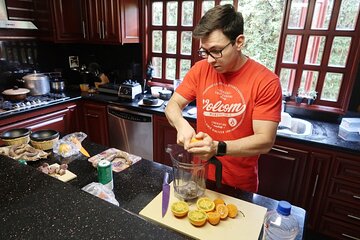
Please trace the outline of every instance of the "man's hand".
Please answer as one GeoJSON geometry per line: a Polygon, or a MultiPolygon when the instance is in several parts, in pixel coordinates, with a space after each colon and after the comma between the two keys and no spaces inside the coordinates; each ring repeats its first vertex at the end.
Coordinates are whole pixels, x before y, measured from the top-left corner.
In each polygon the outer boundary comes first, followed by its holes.
{"type": "Polygon", "coordinates": [[[213,140],[208,134],[201,132],[200,132],[192,137],[198,140],[194,141],[191,141],[191,138],[188,143],[184,145],[184,147],[188,152],[193,154],[197,156],[201,159],[204,160],[208,160],[213,156],[216,154],[217,145],[217,141],[213,141],[213,140]]]}

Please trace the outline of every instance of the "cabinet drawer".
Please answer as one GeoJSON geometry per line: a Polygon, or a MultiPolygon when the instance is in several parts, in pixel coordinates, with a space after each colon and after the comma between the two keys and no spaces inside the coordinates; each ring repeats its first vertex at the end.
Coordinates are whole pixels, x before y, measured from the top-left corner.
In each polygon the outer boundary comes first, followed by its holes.
{"type": "Polygon", "coordinates": [[[336,159],[334,166],[334,172],[333,176],[339,179],[341,179],[354,182],[358,184],[360,184],[360,163],[359,159],[355,160],[356,159],[350,159],[350,157],[344,156],[337,156],[336,159]]]}
{"type": "Polygon", "coordinates": [[[360,239],[360,234],[359,227],[357,226],[353,226],[340,221],[333,220],[325,217],[322,217],[320,225],[320,229],[321,233],[331,237],[334,239],[341,240],[353,240],[360,239]]]}
{"type": "Polygon", "coordinates": [[[351,224],[360,226],[360,205],[348,204],[342,201],[337,201],[332,199],[328,199],[326,203],[325,209],[324,213],[328,216],[332,218],[337,219],[341,221],[345,221],[351,224]]]}
{"type": "Polygon", "coordinates": [[[356,204],[360,204],[360,189],[358,184],[356,184],[344,181],[338,180],[332,178],[330,188],[329,196],[339,200],[341,200],[356,204]]]}

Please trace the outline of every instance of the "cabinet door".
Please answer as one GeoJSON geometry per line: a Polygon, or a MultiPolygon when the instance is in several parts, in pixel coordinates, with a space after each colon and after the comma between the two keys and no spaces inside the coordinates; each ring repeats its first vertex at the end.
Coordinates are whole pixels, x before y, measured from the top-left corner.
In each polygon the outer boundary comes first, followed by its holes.
{"type": "Polygon", "coordinates": [[[102,0],[87,0],[86,3],[87,17],[88,15],[87,21],[89,40],[92,42],[99,42],[102,38],[102,27],[103,23],[102,18],[102,9],[101,4],[102,6],[102,0]]]}
{"type": "Polygon", "coordinates": [[[53,0],[52,4],[54,12],[55,34],[55,41],[60,42],[77,42],[82,41],[86,38],[85,23],[85,16],[83,16],[84,11],[83,6],[81,0],[53,0]]]}
{"type": "Polygon", "coordinates": [[[303,179],[308,153],[309,152],[293,148],[287,147],[277,142],[269,153],[261,155],[259,159],[259,188],[258,193],[278,200],[284,200],[301,207],[303,186],[303,179]]]}
{"type": "Polygon", "coordinates": [[[140,6],[138,0],[121,0],[121,40],[123,44],[126,43],[139,43],[140,32],[139,19],[139,10],[140,6]]]}
{"type": "MultiPolygon", "coordinates": [[[[118,0],[103,0],[102,11],[103,15],[102,20],[102,30],[103,42],[114,43],[118,43],[121,41],[120,38],[120,1],[118,0]]],[[[135,22],[133,22],[134,25],[139,25],[135,22]]]]}
{"type": "Polygon", "coordinates": [[[307,210],[308,214],[308,220],[307,227],[311,229],[315,228],[319,218],[321,212],[324,205],[322,199],[325,194],[327,184],[332,160],[332,154],[327,152],[311,152],[307,167],[306,175],[305,179],[307,187],[304,187],[303,191],[303,195],[306,201],[301,205],[307,210]]]}
{"type": "Polygon", "coordinates": [[[90,102],[85,102],[82,107],[83,107],[83,111],[84,129],[85,133],[87,134],[90,141],[106,146],[109,146],[108,127],[107,114],[106,105],[90,102]]]}
{"type": "MultiPolygon", "coordinates": [[[[158,115],[154,115],[153,117],[154,137],[154,161],[171,166],[172,166],[172,162],[170,157],[168,153],[165,152],[165,149],[168,144],[176,144],[177,138],[177,133],[176,129],[171,126],[168,121],[166,117],[158,115]]],[[[194,129],[196,129],[196,125],[194,122],[190,122],[190,123],[194,129]]]]}

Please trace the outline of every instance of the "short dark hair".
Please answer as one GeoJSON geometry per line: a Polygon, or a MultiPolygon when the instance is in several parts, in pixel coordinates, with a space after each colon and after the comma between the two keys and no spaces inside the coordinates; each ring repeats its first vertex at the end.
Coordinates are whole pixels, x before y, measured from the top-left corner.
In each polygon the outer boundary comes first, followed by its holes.
{"type": "Polygon", "coordinates": [[[241,13],[236,11],[232,4],[227,4],[225,5],[218,5],[211,9],[207,11],[193,31],[193,37],[198,39],[206,37],[215,30],[222,30],[223,34],[228,37],[231,41],[235,41],[237,37],[243,33],[244,24],[243,17],[241,13]]]}

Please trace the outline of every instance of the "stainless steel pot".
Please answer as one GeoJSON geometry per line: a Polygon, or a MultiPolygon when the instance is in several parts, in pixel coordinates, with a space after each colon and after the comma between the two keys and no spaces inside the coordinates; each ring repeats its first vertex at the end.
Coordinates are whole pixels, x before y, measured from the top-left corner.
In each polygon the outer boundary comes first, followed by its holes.
{"type": "Polygon", "coordinates": [[[65,89],[65,81],[63,80],[57,79],[55,79],[50,82],[51,90],[54,92],[63,92],[65,89]]]}
{"type": "Polygon", "coordinates": [[[49,77],[46,75],[39,73],[35,73],[33,74],[29,74],[24,76],[20,81],[24,83],[24,87],[30,90],[30,95],[36,96],[37,95],[44,95],[49,93],[50,91],[50,84],[49,77]]]}

